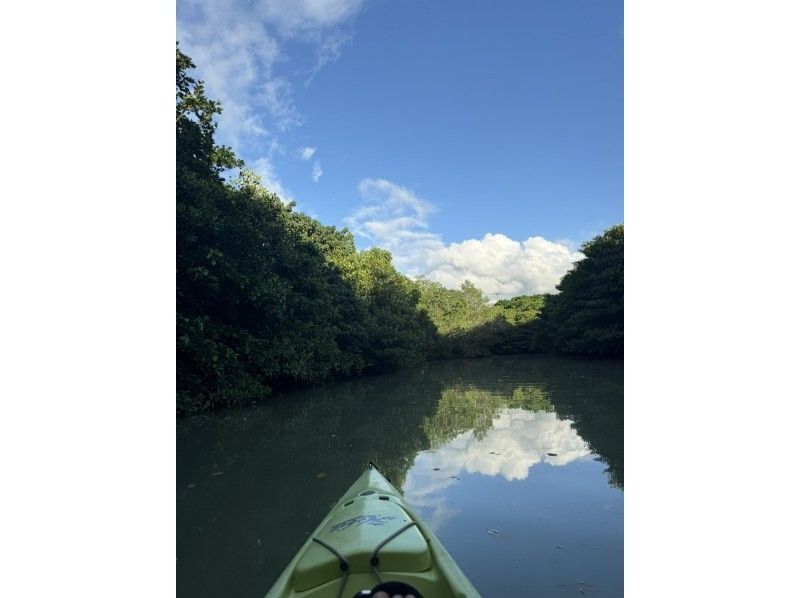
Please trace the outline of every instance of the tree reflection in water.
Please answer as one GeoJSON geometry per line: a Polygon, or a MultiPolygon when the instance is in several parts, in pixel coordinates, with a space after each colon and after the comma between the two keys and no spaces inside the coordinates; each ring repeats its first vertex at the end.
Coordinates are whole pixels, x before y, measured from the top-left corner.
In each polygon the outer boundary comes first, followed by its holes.
{"type": "MultiPolygon", "coordinates": [[[[526,461],[532,464],[541,459],[542,447],[555,442],[557,438],[583,443],[580,457],[593,453],[596,458],[606,464],[610,485],[623,488],[623,404],[622,363],[614,361],[599,361],[550,358],[511,358],[468,360],[448,364],[440,370],[433,368],[430,375],[445,387],[433,415],[424,419],[423,426],[431,449],[445,449],[440,454],[453,453],[471,437],[473,450],[482,451],[473,440],[482,441],[495,429],[495,446],[486,449],[486,453],[517,454],[517,472],[526,461]],[[520,442],[516,437],[527,439],[520,442]]],[[[565,449],[544,451],[564,456],[565,449]]],[[[554,465],[565,464],[554,459],[546,461],[554,465]]]]}
{"type": "Polygon", "coordinates": [[[622,363],[530,356],[447,361],[395,374],[341,382],[269,398],[261,405],[179,420],[177,434],[177,554],[178,596],[249,596],[263,593],[332,505],[371,460],[414,500],[425,500],[424,486],[441,489],[460,480],[452,477],[468,471],[520,481],[537,463],[557,465],[596,457],[606,463],[611,484],[622,488],[622,363]]]}

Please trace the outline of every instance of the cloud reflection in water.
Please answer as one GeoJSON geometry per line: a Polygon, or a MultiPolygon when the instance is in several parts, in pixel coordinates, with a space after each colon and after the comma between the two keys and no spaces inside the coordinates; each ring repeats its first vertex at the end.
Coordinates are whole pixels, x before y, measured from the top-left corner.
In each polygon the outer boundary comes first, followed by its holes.
{"type": "Polygon", "coordinates": [[[502,477],[509,481],[526,480],[532,466],[538,463],[547,463],[554,466],[562,466],[592,454],[589,446],[571,426],[572,420],[558,418],[555,412],[540,411],[534,412],[517,408],[504,408],[495,416],[492,427],[483,438],[477,438],[471,429],[462,433],[441,447],[418,454],[403,487],[405,497],[416,508],[430,509],[431,514],[426,517],[434,530],[456,512],[445,504],[443,493],[449,487],[457,483],[459,475],[463,473],[502,477]]]}

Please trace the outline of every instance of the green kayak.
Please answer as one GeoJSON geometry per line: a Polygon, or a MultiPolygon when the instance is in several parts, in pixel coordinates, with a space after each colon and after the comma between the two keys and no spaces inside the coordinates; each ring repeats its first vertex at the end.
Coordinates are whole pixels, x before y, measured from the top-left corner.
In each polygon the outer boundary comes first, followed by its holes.
{"type": "Polygon", "coordinates": [[[267,594],[267,598],[288,597],[352,597],[365,590],[369,591],[382,583],[388,586],[393,582],[410,586],[423,598],[475,597],[479,594],[437,538],[385,477],[370,463],[369,467],[348,490],[297,553],[267,594]]]}

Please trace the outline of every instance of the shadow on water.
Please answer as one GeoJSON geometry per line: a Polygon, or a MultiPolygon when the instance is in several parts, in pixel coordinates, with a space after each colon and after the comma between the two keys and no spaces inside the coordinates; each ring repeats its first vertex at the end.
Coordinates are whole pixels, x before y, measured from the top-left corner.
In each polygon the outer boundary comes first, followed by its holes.
{"type": "Polygon", "coordinates": [[[530,418],[572,420],[574,430],[606,466],[611,485],[621,488],[623,479],[622,412],[622,363],[525,356],[439,362],[413,370],[337,383],[276,396],[262,405],[179,420],[177,431],[177,588],[179,596],[262,596],[305,539],[371,459],[401,489],[420,454],[446,446],[458,437],[485,438],[509,412],[517,424],[530,426],[530,418]]]}

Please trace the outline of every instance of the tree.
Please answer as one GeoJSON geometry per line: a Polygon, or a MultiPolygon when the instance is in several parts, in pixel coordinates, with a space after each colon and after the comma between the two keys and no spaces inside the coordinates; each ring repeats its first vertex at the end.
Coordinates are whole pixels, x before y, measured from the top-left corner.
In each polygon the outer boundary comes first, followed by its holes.
{"type": "Polygon", "coordinates": [[[214,144],[215,118],[222,110],[219,103],[207,98],[202,82],[189,76],[192,61],[178,49],[176,53],[176,167],[177,401],[180,414],[238,404],[266,396],[272,388],[318,382],[371,369],[385,369],[414,364],[428,357],[436,332],[428,317],[418,309],[419,293],[412,282],[392,268],[390,253],[377,249],[357,253],[352,234],[321,223],[297,211],[263,186],[260,180],[226,147],[214,144]],[[239,169],[239,177],[226,181],[221,177],[225,170],[239,169]]]}
{"type": "Polygon", "coordinates": [[[562,279],[557,288],[561,293],[548,297],[542,313],[542,337],[554,350],[569,354],[583,354],[616,357],[623,356],[624,337],[624,230],[621,224],[610,228],[601,235],[584,244],[581,249],[586,257],[577,263],[562,279]]]}
{"type": "Polygon", "coordinates": [[[393,268],[390,252],[376,247],[357,254],[352,276],[357,292],[366,302],[368,311],[367,334],[369,340],[367,359],[372,369],[384,369],[407,366],[418,363],[428,357],[432,350],[436,335],[436,329],[428,317],[419,307],[420,292],[412,282],[393,268]]]}
{"type": "Polygon", "coordinates": [[[229,147],[215,145],[214,134],[216,128],[215,116],[223,112],[220,102],[211,100],[206,97],[203,81],[197,81],[188,75],[188,71],[196,67],[190,58],[176,47],[176,136],[177,162],[180,168],[185,168],[199,175],[219,174],[222,170],[244,166],[243,162],[237,158],[229,147]]]}

